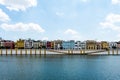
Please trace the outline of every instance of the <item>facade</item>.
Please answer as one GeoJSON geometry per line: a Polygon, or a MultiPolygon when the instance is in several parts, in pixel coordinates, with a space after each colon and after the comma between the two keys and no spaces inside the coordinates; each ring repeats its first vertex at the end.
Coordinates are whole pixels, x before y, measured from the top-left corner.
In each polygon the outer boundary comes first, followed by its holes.
{"type": "Polygon", "coordinates": [[[117,43],[117,48],[120,48],[120,41],[118,42],[117,43]]]}
{"type": "Polygon", "coordinates": [[[49,41],[47,41],[47,46],[46,47],[47,49],[51,49],[51,42],[49,41]]]}
{"type": "Polygon", "coordinates": [[[86,41],[84,41],[80,43],[81,49],[86,49],[86,41]]]}
{"type": "Polygon", "coordinates": [[[27,40],[25,40],[24,43],[24,47],[25,49],[29,49],[33,48],[33,40],[29,39],[27,40]]]}
{"type": "Polygon", "coordinates": [[[81,49],[81,41],[77,41],[76,40],[74,49],[78,49],[77,50],[81,49]]]}
{"type": "Polygon", "coordinates": [[[101,42],[97,42],[96,45],[97,45],[97,49],[101,49],[102,47],[101,46],[101,42]]]}
{"type": "Polygon", "coordinates": [[[2,47],[1,42],[2,42],[2,38],[0,36],[0,49],[2,47]]]}
{"type": "Polygon", "coordinates": [[[5,40],[4,43],[4,48],[7,49],[14,49],[15,45],[13,41],[5,40]]]}
{"type": "Polygon", "coordinates": [[[69,40],[71,41],[63,41],[62,44],[63,49],[74,49],[75,47],[75,41],[73,40],[69,40]]]}
{"type": "Polygon", "coordinates": [[[79,49],[77,50],[82,49],[86,49],[86,42],[84,41],[85,42],[77,41],[75,43],[75,48],[73,49],[79,49]]]}
{"type": "Polygon", "coordinates": [[[117,48],[117,42],[109,42],[109,47],[110,49],[115,48],[113,49],[117,48]]]}
{"type": "Polygon", "coordinates": [[[87,40],[86,43],[86,48],[92,50],[93,49],[97,49],[97,42],[93,40],[87,40]]]}
{"type": "Polygon", "coordinates": [[[16,41],[18,42],[15,43],[15,48],[22,49],[24,48],[24,40],[20,39],[16,41]]]}
{"type": "Polygon", "coordinates": [[[43,40],[45,41],[41,41],[40,43],[40,47],[44,49],[47,48],[47,41],[43,40]]]}
{"type": "Polygon", "coordinates": [[[62,40],[55,40],[54,43],[54,49],[62,49],[62,40]]]}
{"type": "Polygon", "coordinates": [[[40,41],[33,41],[33,48],[35,49],[39,49],[40,47],[40,41]]]}
{"type": "Polygon", "coordinates": [[[109,43],[106,41],[101,41],[101,48],[104,49],[109,49],[109,43]]]}
{"type": "Polygon", "coordinates": [[[54,49],[54,41],[51,41],[51,49],[54,49]]]}

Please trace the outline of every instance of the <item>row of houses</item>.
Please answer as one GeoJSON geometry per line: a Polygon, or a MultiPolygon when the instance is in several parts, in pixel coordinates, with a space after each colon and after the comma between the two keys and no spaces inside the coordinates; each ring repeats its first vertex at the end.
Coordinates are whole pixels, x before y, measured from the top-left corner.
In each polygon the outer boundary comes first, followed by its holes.
{"type": "Polygon", "coordinates": [[[104,41],[98,42],[94,40],[80,41],[69,40],[69,41],[58,40],[50,41],[45,41],[37,40],[37,41],[30,39],[20,39],[15,42],[10,40],[3,40],[1,37],[0,39],[0,48],[15,49],[13,48],[24,49],[30,49],[34,48],[37,49],[41,48],[52,49],[101,49],[116,48],[120,48],[120,42],[110,42],[104,41]]]}

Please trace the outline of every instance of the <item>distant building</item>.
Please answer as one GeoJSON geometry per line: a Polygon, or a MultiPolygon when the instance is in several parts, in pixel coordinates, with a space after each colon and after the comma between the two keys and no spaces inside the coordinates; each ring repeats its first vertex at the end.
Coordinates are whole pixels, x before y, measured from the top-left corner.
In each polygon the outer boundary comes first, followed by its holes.
{"type": "Polygon", "coordinates": [[[109,42],[109,47],[110,49],[115,48],[113,49],[117,48],[117,42],[109,42]]]}
{"type": "Polygon", "coordinates": [[[62,40],[54,40],[54,49],[62,49],[62,40]]]}
{"type": "Polygon", "coordinates": [[[69,40],[71,41],[63,41],[62,44],[63,49],[74,49],[75,47],[75,41],[73,40],[69,40]]]}
{"type": "Polygon", "coordinates": [[[97,49],[101,49],[102,47],[101,46],[101,42],[98,42],[96,43],[97,49]]]}
{"type": "Polygon", "coordinates": [[[2,38],[0,36],[0,49],[2,47],[1,42],[2,42],[2,38]]]}
{"type": "Polygon", "coordinates": [[[4,48],[7,49],[14,49],[15,47],[15,46],[14,42],[9,40],[5,40],[4,43],[4,48]]]}
{"type": "Polygon", "coordinates": [[[77,50],[82,49],[86,49],[86,42],[84,41],[85,42],[77,41],[76,40],[74,49],[79,49],[77,50]]]}
{"type": "Polygon", "coordinates": [[[117,41],[117,46],[120,50],[120,41],[118,43],[117,41]]]}
{"type": "Polygon", "coordinates": [[[101,48],[104,49],[109,49],[109,43],[106,41],[101,41],[101,48]]]}
{"type": "Polygon", "coordinates": [[[24,48],[27,49],[31,49],[33,46],[33,40],[31,39],[27,39],[29,40],[24,40],[24,48]]]}
{"type": "Polygon", "coordinates": [[[93,40],[87,40],[86,43],[86,48],[89,49],[97,49],[97,42],[93,40]]]}
{"type": "Polygon", "coordinates": [[[15,44],[15,48],[22,49],[24,48],[24,40],[20,39],[18,40],[17,40],[15,44]]]}
{"type": "Polygon", "coordinates": [[[40,47],[40,41],[39,40],[37,41],[33,41],[33,48],[35,49],[39,49],[40,47]]]}
{"type": "Polygon", "coordinates": [[[41,41],[40,44],[41,48],[45,49],[46,47],[47,49],[47,41],[45,40],[43,41],[41,41]]]}
{"type": "Polygon", "coordinates": [[[47,49],[51,49],[52,45],[52,42],[51,41],[47,41],[47,49]]]}
{"type": "Polygon", "coordinates": [[[76,50],[82,49],[81,46],[81,41],[77,41],[76,40],[74,49],[78,49],[76,50]]]}

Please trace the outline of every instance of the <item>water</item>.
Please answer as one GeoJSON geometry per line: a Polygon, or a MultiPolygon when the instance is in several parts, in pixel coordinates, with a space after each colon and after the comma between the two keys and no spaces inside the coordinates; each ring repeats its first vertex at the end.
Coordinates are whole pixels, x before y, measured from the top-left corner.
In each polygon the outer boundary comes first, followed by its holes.
{"type": "Polygon", "coordinates": [[[7,56],[3,55],[4,56],[0,56],[0,80],[120,80],[120,56],[94,56],[76,55],[49,55],[43,56],[45,55],[39,56],[41,55],[34,56],[36,55],[28,56],[30,55],[24,56],[26,55],[20,56],[21,55],[15,56],[16,55],[10,56],[11,55],[7,56]]]}

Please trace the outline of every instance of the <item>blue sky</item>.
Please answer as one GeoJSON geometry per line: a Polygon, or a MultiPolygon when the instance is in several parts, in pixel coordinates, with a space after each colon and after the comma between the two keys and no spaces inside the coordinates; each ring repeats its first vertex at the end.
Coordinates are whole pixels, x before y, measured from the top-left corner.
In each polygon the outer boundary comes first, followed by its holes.
{"type": "Polygon", "coordinates": [[[37,40],[54,40],[58,39],[67,40],[82,40],[80,41],[87,40],[98,40],[115,41],[119,41],[120,39],[120,0],[0,0],[0,36],[4,39],[16,40],[20,38],[24,39],[31,38],[37,40]]]}

